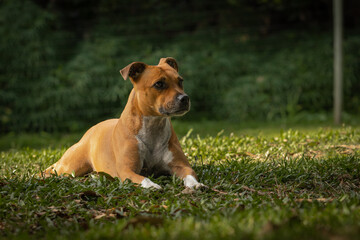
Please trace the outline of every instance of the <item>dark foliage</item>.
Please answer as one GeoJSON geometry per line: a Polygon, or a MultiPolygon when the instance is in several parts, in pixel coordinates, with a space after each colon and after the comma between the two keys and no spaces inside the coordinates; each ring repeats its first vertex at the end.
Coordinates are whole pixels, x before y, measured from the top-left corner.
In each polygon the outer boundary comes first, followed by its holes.
{"type": "MultiPolygon", "coordinates": [[[[119,116],[132,85],[122,80],[118,71],[132,61],[141,61],[155,65],[161,57],[173,56],[179,61],[180,73],[185,77],[185,87],[192,100],[193,111],[186,116],[193,119],[202,118],[244,120],[268,120],[292,116],[301,111],[314,112],[332,110],[332,64],[331,1],[262,1],[233,0],[229,1],[132,1],[70,0],[36,1],[2,0],[0,5],[0,131],[58,131],[83,129],[103,119],[119,116]]],[[[358,96],[359,86],[360,35],[357,31],[359,2],[347,1],[345,7],[346,28],[350,31],[345,40],[345,111],[352,113],[359,113],[360,100],[358,96]]]]}

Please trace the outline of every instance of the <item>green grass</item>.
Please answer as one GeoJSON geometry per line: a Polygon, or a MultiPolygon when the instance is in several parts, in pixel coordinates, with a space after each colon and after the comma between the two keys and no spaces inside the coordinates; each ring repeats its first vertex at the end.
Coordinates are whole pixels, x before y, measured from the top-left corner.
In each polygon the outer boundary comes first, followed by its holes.
{"type": "MultiPolygon", "coordinates": [[[[300,130],[280,130],[269,127],[259,134],[257,129],[243,129],[211,135],[191,133],[182,137],[180,141],[202,183],[208,185],[209,189],[193,191],[185,191],[181,181],[172,177],[162,177],[151,180],[163,186],[163,190],[158,191],[139,188],[128,182],[122,183],[117,179],[112,179],[103,174],[93,174],[82,178],[58,177],[39,179],[32,176],[58,159],[70,143],[62,142],[55,147],[15,148],[4,150],[0,154],[0,237],[11,239],[69,239],[237,239],[355,239],[360,233],[360,127],[299,128],[300,130]]],[[[175,122],[175,128],[185,129],[180,123],[175,122]]],[[[210,128],[212,123],[207,123],[203,128],[210,128]]],[[[213,123],[213,127],[223,125],[213,123]]]]}
{"type": "MultiPolygon", "coordinates": [[[[221,132],[225,135],[233,134],[243,136],[247,135],[252,136],[276,136],[280,130],[285,131],[292,129],[296,129],[304,133],[312,132],[324,128],[339,129],[339,126],[334,126],[332,122],[332,116],[324,113],[312,114],[305,113],[303,114],[299,114],[292,119],[286,119],[275,121],[266,122],[258,121],[233,122],[225,121],[212,121],[208,120],[194,121],[184,121],[183,119],[179,120],[176,118],[171,121],[179,138],[185,136],[190,130],[193,136],[199,135],[201,137],[213,136],[221,132]]],[[[10,133],[0,136],[0,150],[17,149],[28,147],[37,149],[47,147],[56,148],[69,147],[74,143],[78,141],[85,132],[86,131],[81,132],[63,133],[54,133],[50,134],[46,132],[36,133],[10,133]]],[[[344,114],[344,124],[342,127],[347,125],[359,127],[360,116],[354,115],[344,114]]]]}

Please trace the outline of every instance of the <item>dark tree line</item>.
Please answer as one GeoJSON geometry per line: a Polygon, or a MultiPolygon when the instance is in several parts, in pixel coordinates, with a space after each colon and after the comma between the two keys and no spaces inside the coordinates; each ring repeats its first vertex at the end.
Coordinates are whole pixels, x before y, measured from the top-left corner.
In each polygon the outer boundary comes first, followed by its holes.
{"type": "MultiPolygon", "coordinates": [[[[125,103],[131,84],[121,80],[118,70],[130,62],[139,60],[155,65],[160,57],[172,56],[178,59],[181,73],[186,79],[185,86],[192,99],[194,109],[186,117],[191,119],[206,118],[241,120],[271,120],[284,117],[292,117],[304,112],[330,112],[332,105],[332,1],[231,0],[227,1],[169,1],[151,0],[147,1],[89,0],[1,0],[0,8],[0,131],[61,131],[82,129],[103,119],[118,116],[125,103]]],[[[345,29],[345,111],[352,114],[359,114],[360,40],[359,25],[360,1],[344,1],[345,29]]]]}

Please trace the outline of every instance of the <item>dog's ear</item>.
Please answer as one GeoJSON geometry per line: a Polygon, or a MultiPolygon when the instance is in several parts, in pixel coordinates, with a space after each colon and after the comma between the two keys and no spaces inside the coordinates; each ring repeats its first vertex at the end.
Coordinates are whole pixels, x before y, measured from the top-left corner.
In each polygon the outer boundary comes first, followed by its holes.
{"type": "Polygon", "coordinates": [[[145,63],[139,62],[133,62],[121,70],[120,69],[120,73],[124,79],[125,81],[129,77],[134,81],[136,81],[144,71],[147,65],[145,63]]]}
{"type": "Polygon", "coordinates": [[[166,63],[176,70],[177,72],[178,70],[178,65],[175,59],[171,57],[166,57],[168,58],[161,58],[159,64],[159,65],[165,63],[166,63]]]}

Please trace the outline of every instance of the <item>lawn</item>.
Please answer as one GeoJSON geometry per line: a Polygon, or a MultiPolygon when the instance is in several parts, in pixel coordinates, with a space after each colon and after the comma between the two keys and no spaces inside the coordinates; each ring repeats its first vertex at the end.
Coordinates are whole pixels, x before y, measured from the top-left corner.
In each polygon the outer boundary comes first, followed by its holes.
{"type": "Polygon", "coordinates": [[[226,123],[218,125],[193,124],[195,131],[186,133],[187,129],[179,123],[175,123],[175,127],[179,129],[181,137],[180,141],[201,182],[207,185],[208,189],[192,191],[184,188],[181,181],[172,177],[150,178],[155,182],[163,186],[163,190],[152,190],[139,188],[128,182],[123,183],[104,174],[96,173],[81,178],[63,177],[54,177],[46,179],[33,177],[38,172],[57,160],[72,142],[55,137],[60,141],[39,142],[39,138],[51,139],[51,135],[32,136],[37,144],[33,144],[23,136],[24,141],[14,141],[18,137],[9,135],[0,139],[1,144],[7,141],[13,142],[13,148],[3,148],[0,157],[0,238],[13,239],[180,239],[349,239],[359,238],[360,230],[360,128],[347,126],[340,127],[312,128],[298,127],[282,130],[276,127],[268,127],[263,131],[258,131],[259,128],[226,130],[217,134],[202,134],[208,128],[230,127],[226,123]],[[25,142],[30,142],[31,147],[23,147],[25,142]]]}

